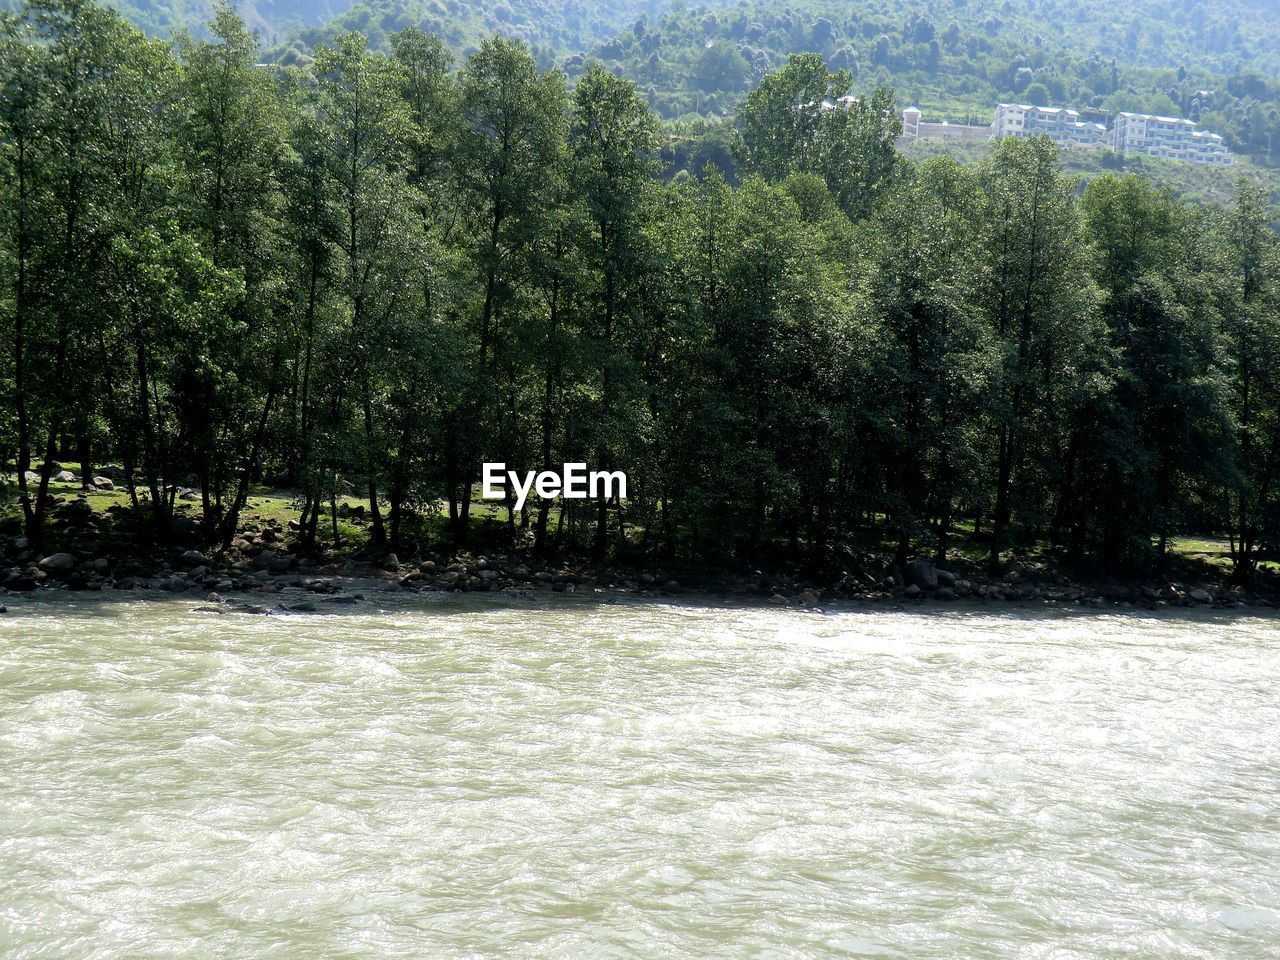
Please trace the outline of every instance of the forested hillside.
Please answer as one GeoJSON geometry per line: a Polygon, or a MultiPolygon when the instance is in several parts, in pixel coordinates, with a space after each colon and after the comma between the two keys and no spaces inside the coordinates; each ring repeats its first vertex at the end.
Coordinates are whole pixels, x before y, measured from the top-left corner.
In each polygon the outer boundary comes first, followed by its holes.
{"type": "MultiPolygon", "coordinates": [[[[238,0],[237,9],[249,28],[265,38],[286,37],[306,28],[323,24],[352,6],[353,0],[238,0]]],[[[215,0],[113,0],[108,4],[150,35],[164,38],[171,37],[182,31],[203,33],[215,10],[215,0]]],[[[0,0],[0,10],[20,10],[22,0],[0,0]]]]}
{"type": "Polygon", "coordinates": [[[541,552],[755,565],[783,555],[837,568],[854,544],[884,544],[900,565],[913,554],[946,557],[958,538],[984,545],[994,568],[1018,545],[1045,544],[1072,563],[1118,572],[1159,568],[1179,532],[1224,534],[1240,580],[1280,549],[1280,254],[1266,197],[1242,183],[1225,210],[1187,204],[1138,177],[1099,176],[1082,191],[1049,140],[1003,140],[976,164],[902,158],[892,92],[881,87],[844,111],[817,106],[850,82],[815,55],[792,58],[739,101],[730,147],[743,180],[658,178],[659,122],[635,83],[595,66],[575,79],[539,66],[523,42],[491,37],[458,62],[439,40],[412,28],[391,37],[386,56],[346,33],[300,68],[261,70],[256,42],[230,10],[220,10],[207,40],[167,47],[83,0],[41,0],[0,28],[0,451],[13,467],[27,547],[43,543],[56,505],[49,488],[61,457],[114,465],[127,496],[115,523],[132,541],[170,544],[184,530],[180,491],[194,505],[198,539],[231,550],[252,485],[265,481],[296,491],[295,549],[311,554],[339,548],[339,502],[362,497],[369,551],[419,548],[442,510],[451,542],[468,543],[481,462],[501,461],[523,470],[576,462],[629,474],[628,497],[534,502],[505,514],[507,539],[541,552]]]}
{"type": "MultiPolygon", "coordinates": [[[[373,50],[386,52],[391,34],[412,25],[441,38],[456,55],[464,56],[493,33],[526,41],[540,66],[561,65],[572,83],[594,59],[636,81],[649,104],[661,119],[727,116],[745,91],[794,53],[818,51],[833,69],[850,69],[856,90],[892,85],[902,106],[913,102],[930,115],[986,120],[999,99],[1071,106],[1101,116],[1125,109],[1186,116],[1227,137],[1231,148],[1266,162],[1280,157],[1280,11],[1268,0],[1135,0],[1121,4],[1102,0],[879,0],[856,4],[822,0],[690,4],[680,0],[499,0],[494,4],[451,0],[345,0],[241,0],[240,13],[267,43],[266,58],[292,64],[308,62],[316,45],[350,29],[364,34],[373,50]]],[[[150,33],[167,35],[180,26],[199,31],[212,10],[210,0],[120,0],[119,9],[150,33]]]]}

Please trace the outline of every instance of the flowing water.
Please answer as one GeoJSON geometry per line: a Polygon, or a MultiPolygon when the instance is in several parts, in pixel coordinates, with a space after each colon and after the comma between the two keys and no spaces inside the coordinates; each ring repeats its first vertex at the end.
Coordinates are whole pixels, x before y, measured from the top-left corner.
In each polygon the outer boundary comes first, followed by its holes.
{"type": "Polygon", "coordinates": [[[817,613],[765,609],[438,595],[280,618],[193,612],[193,600],[25,602],[0,618],[0,958],[411,958],[549,957],[1280,958],[1280,621],[1204,614],[1167,617],[966,611],[817,613]]]}

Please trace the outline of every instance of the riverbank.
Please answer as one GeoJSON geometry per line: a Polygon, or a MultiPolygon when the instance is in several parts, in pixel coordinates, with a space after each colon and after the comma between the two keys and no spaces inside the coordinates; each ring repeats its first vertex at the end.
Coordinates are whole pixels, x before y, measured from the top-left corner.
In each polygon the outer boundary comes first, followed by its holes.
{"type": "Polygon", "coordinates": [[[302,553],[283,497],[258,497],[228,549],[212,553],[197,546],[189,519],[170,546],[148,544],[133,536],[129,510],[111,490],[64,490],[56,496],[48,551],[35,551],[9,518],[0,555],[0,590],[10,595],[41,591],[108,591],[141,595],[186,594],[196,598],[242,596],[235,604],[252,612],[304,612],[320,603],[354,603],[373,593],[492,592],[654,597],[695,596],[817,608],[832,603],[1034,605],[1081,607],[1268,609],[1280,604],[1275,574],[1265,571],[1249,589],[1230,583],[1224,570],[1198,554],[1178,557],[1165,576],[1124,580],[1111,577],[1087,578],[1058,569],[1042,556],[1013,557],[998,576],[990,575],[977,550],[958,550],[944,567],[919,557],[901,568],[882,555],[850,550],[820,573],[796,563],[769,569],[743,570],[649,560],[604,565],[573,556],[551,560],[521,549],[414,550],[412,555],[372,554],[363,544],[358,504],[343,507],[346,549],[302,553]]]}

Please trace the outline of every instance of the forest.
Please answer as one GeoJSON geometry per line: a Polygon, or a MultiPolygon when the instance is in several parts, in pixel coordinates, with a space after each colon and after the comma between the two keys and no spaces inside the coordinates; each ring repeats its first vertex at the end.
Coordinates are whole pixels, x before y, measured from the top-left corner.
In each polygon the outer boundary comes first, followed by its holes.
{"type": "Polygon", "coordinates": [[[266,58],[290,64],[306,63],[312,47],[350,29],[367,35],[372,50],[387,49],[391,34],[410,25],[442,37],[453,52],[465,58],[485,36],[495,33],[526,41],[542,68],[559,65],[572,83],[595,61],[635,82],[656,114],[701,137],[705,122],[730,117],[738,102],[764,77],[798,53],[819,52],[833,69],[848,68],[862,91],[892,85],[902,105],[919,105],[928,116],[989,123],[996,102],[1009,101],[1072,107],[1099,121],[1123,110],[1189,117],[1227,138],[1230,148],[1268,163],[1280,160],[1280,27],[1274,8],[1259,0],[1221,2],[1129,0],[1121,6],[1101,0],[928,0],[872,0],[854,5],[828,0],[715,3],[555,0],[504,0],[492,5],[453,0],[366,0],[324,23],[273,39],[266,58]]]}
{"type": "Polygon", "coordinates": [[[1121,573],[1158,568],[1179,532],[1224,535],[1240,581],[1280,547],[1280,257],[1268,197],[1243,180],[1228,208],[1194,206],[1136,176],[1101,175],[1082,187],[1047,140],[1006,140],[973,165],[942,157],[912,163],[895,151],[900,112],[890,88],[868,91],[846,111],[818,105],[853,88],[853,72],[806,53],[773,65],[734,108],[731,145],[740,183],[716,175],[659,177],[660,120],[635,82],[594,64],[570,81],[518,39],[491,36],[458,62],[442,40],[410,26],[376,53],[359,33],[341,33],[295,66],[264,70],[257,41],[231,6],[219,6],[202,39],[152,40],[117,14],[88,0],[36,0],[0,23],[0,459],[14,471],[7,493],[33,546],[47,536],[53,474],[69,458],[90,478],[105,464],[118,465],[134,538],[167,544],[176,534],[182,485],[194,489],[198,539],[212,547],[229,545],[256,484],[297,490],[296,536],[302,551],[320,551],[336,533],[340,501],[363,498],[369,552],[407,550],[435,531],[457,545],[470,542],[481,463],[498,460],[521,472],[575,462],[628,473],[628,498],[530,503],[502,514],[507,534],[538,552],[754,565],[793,555],[821,564],[851,543],[881,543],[896,557],[946,557],[960,539],[982,543],[995,566],[1015,543],[1045,543],[1071,564],[1121,573]]]}

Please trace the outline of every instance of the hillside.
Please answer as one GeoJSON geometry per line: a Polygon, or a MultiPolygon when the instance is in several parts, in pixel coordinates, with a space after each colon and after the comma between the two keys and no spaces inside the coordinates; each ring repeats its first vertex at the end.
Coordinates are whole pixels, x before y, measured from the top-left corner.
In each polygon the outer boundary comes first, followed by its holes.
{"type": "MultiPolygon", "coordinates": [[[[241,15],[262,36],[269,61],[306,63],[316,46],[349,29],[366,34],[373,49],[385,49],[391,34],[412,24],[440,36],[461,57],[494,32],[527,41],[542,67],[561,65],[572,81],[595,59],[638,82],[650,106],[664,119],[728,116],[743,93],[794,53],[815,51],[852,74],[855,90],[890,85],[901,104],[915,103],[929,116],[988,119],[994,103],[1004,100],[1071,106],[1100,118],[1123,109],[1186,116],[1223,135],[1232,149],[1266,163],[1280,159],[1280,12],[1271,0],[1132,0],[1121,5],[1107,0],[877,0],[852,6],[840,0],[811,0],[694,4],[678,0],[500,0],[496,3],[441,0],[241,0],[241,15]]],[[[146,30],[162,36],[184,26],[198,31],[214,0],[117,0],[116,5],[146,30]]]]}
{"type": "MultiPolygon", "coordinates": [[[[327,22],[352,6],[352,0],[239,0],[234,4],[248,26],[269,42],[327,22]]],[[[183,30],[202,35],[204,26],[210,19],[216,4],[214,0],[106,0],[105,5],[115,8],[143,30],[154,36],[167,37],[183,30]]],[[[14,10],[23,6],[19,0],[0,0],[0,10],[14,10]]]]}

